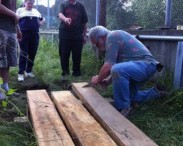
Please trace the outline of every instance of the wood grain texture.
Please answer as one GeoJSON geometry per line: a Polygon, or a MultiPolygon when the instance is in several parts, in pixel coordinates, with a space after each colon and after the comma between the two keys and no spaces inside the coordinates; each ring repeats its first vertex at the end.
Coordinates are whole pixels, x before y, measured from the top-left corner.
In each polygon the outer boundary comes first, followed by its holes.
{"type": "Polygon", "coordinates": [[[70,91],[54,91],[53,93],[52,91],[52,96],[57,107],[65,124],[66,124],[68,129],[71,134],[74,141],[76,145],[81,146],[117,146],[113,140],[111,138],[106,132],[97,122],[80,102],[74,96],[70,91]]]}
{"type": "Polygon", "coordinates": [[[30,113],[34,129],[35,135],[37,139],[37,142],[39,146],[74,146],[74,144],[70,136],[58,114],[53,104],[46,91],[44,90],[28,90],[27,92],[27,96],[30,113]]]}
{"type": "Polygon", "coordinates": [[[73,89],[77,94],[82,101],[85,106],[95,118],[102,126],[114,140],[119,146],[157,146],[157,144],[155,143],[139,129],[136,126],[123,116],[110,104],[93,88],[91,87],[84,88],[82,87],[88,83],[82,82],[84,83],[73,83],[72,86],[73,89]]]}

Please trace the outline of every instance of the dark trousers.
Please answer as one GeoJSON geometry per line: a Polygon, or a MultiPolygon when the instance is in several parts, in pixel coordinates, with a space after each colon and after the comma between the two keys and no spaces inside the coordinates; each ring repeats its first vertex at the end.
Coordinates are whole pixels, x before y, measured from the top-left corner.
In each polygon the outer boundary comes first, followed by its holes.
{"type": "Polygon", "coordinates": [[[72,52],[72,60],[73,64],[72,69],[73,73],[71,74],[78,76],[76,75],[80,75],[81,73],[80,69],[81,57],[83,44],[83,40],[82,39],[80,40],[64,39],[60,39],[59,46],[59,51],[61,66],[63,73],[62,71],[62,75],[69,74],[69,60],[71,52],[72,52]]]}
{"type": "Polygon", "coordinates": [[[17,73],[22,74],[23,74],[24,71],[29,72],[31,72],[34,64],[34,60],[37,52],[39,41],[39,35],[38,33],[26,32],[22,32],[22,36],[23,36],[21,41],[19,42],[21,51],[20,53],[19,62],[19,72],[17,73]]]}

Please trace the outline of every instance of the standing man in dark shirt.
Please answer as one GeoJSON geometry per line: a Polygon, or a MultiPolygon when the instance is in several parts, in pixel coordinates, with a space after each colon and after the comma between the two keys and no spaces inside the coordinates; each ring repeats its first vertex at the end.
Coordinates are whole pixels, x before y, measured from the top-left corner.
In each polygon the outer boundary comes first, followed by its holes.
{"type": "Polygon", "coordinates": [[[84,6],[80,3],[75,0],[65,0],[61,5],[59,16],[59,18],[61,22],[59,30],[59,52],[61,65],[62,71],[62,76],[68,75],[70,74],[69,67],[69,61],[71,51],[72,53],[72,59],[73,63],[72,70],[72,75],[75,76],[81,76],[80,64],[81,62],[81,57],[83,45],[85,42],[86,37],[87,25],[88,20],[86,12],[84,6]]]}
{"type": "MultiPolygon", "coordinates": [[[[16,0],[0,0],[0,75],[3,81],[3,83],[0,87],[6,91],[4,92],[8,92],[9,88],[8,81],[9,68],[17,65],[17,52],[16,47],[17,49],[16,38],[16,30],[17,32],[17,38],[20,39],[21,39],[22,36],[19,28],[17,22],[18,24],[18,17],[17,17],[15,12],[16,8],[16,0]]],[[[0,92],[0,99],[4,99],[5,97],[2,92],[1,94],[0,92]]]]}

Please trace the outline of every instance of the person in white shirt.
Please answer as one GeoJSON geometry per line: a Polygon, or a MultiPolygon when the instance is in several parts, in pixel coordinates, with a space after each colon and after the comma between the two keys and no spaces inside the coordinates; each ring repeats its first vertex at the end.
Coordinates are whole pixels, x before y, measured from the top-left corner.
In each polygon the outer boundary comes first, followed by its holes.
{"type": "Polygon", "coordinates": [[[19,19],[19,24],[22,35],[23,36],[21,41],[19,41],[20,49],[21,50],[19,60],[19,66],[18,77],[18,81],[24,81],[24,78],[26,77],[30,77],[32,78],[36,76],[32,73],[32,70],[34,65],[34,61],[37,51],[39,43],[39,26],[43,24],[45,20],[41,15],[39,11],[34,8],[33,9],[34,1],[35,0],[25,0],[24,5],[25,6],[18,9],[17,8],[16,14],[18,15],[19,19]]]}

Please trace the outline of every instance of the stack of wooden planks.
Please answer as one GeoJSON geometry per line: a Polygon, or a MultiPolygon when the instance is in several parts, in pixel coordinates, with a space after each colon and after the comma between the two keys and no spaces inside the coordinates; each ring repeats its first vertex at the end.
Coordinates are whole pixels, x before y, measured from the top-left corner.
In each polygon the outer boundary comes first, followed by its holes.
{"type": "Polygon", "coordinates": [[[52,91],[50,97],[45,90],[28,90],[27,93],[28,102],[30,115],[34,129],[35,134],[38,146],[157,146],[154,142],[127,119],[120,114],[119,112],[92,87],[83,88],[87,83],[73,83],[72,86],[73,91],[52,91]],[[73,96],[76,95],[77,97],[73,96]]]}

